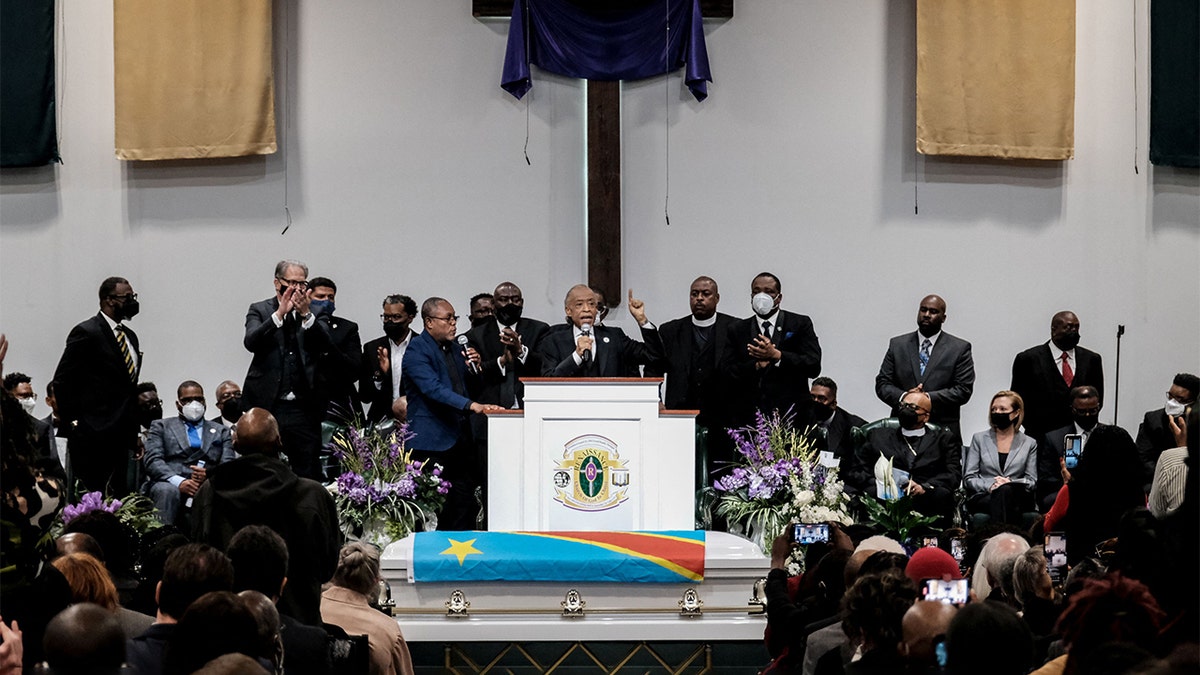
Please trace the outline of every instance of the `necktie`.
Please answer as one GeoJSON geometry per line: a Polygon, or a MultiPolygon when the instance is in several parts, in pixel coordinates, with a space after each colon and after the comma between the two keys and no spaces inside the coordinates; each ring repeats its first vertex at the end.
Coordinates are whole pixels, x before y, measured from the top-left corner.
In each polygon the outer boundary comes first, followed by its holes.
{"type": "Polygon", "coordinates": [[[930,354],[932,346],[932,342],[927,338],[922,341],[919,354],[920,372],[923,376],[930,358],[930,354]]]}
{"type": "Polygon", "coordinates": [[[193,425],[189,423],[185,425],[190,447],[196,449],[203,447],[198,425],[193,425]]]}
{"type": "Polygon", "coordinates": [[[1061,357],[1062,367],[1062,376],[1068,388],[1072,386],[1074,374],[1069,362],[1069,357],[1067,353],[1063,352],[1061,357]]]}
{"type": "Polygon", "coordinates": [[[762,327],[762,332],[769,340],[772,336],[771,331],[771,323],[769,320],[763,322],[762,327]]]}
{"type": "Polygon", "coordinates": [[[125,328],[121,325],[115,326],[115,335],[125,364],[130,378],[136,382],[136,375],[133,360],[124,334],[125,328]]]}
{"type": "Polygon", "coordinates": [[[448,370],[453,390],[460,395],[465,395],[465,387],[450,345],[443,348],[443,357],[448,370]]]}

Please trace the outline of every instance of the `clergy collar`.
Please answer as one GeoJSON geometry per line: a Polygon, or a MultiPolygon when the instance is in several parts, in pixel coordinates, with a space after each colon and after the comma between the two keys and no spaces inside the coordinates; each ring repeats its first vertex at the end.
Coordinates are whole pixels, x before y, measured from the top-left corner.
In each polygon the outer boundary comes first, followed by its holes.
{"type": "Polygon", "coordinates": [[[693,325],[697,327],[709,327],[715,325],[715,323],[717,318],[715,312],[712,316],[707,319],[698,319],[693,315],[691,318],[693,325]]]}
{"type": "Polygon", "coordinates": [[[918,438],[924,436],[926,432],[926,426],[919,427],[921,428],[911,430],[902,428],[901,427],[900,431],[903,437],[918,438]]]}

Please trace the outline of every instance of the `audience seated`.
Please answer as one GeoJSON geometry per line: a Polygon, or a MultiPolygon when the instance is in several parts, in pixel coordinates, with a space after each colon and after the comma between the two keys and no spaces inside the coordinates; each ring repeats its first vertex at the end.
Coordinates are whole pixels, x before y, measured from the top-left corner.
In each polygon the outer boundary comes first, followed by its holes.
{"type": "Polygon", "coordinates": [[[955,605],[943,602],[918,600],[905,612],[902,622],[902,639],[898,650],[907,663],[905,672],[909,675],[919,675],[940,672],[945,660],[945,651],[944,640],[951,621],[957,613],[958,609],[955,605]]]}
{"type": "Polygon", "coordinates": [[[973,570],[972,586],[980,600],[999,602],[1015,608],[1019,605],[1014,596],[1012,576],[1016,560],[1030,547],[1028,541],[1019,535],[1002,532],[989,539],[985,545],[973,570]]]}
{"type": "Polygon", "coordinates": [[[47,626],[44,643],[47,662],[53,675],[114,675],[122,670],[126,654],[125,635],[117,618],[109,609],[93,604],[84,602],[70,607],[59,613],[47,626]]]}
{"type": "Polygon", "coordinates": [[[1022,399],[1015,392],[1004,390],[994,395],[990,403],[989,429],[974,434],[965,458],[963,470],[963,482],[966,489],[968,509],[973,513],[988,515],[993,522],[1019,524],[1023,513],[1034,510],[1033,490],[1037,480],[1037,443],[1020,431],[1024,413],[1022,399]]]}
{"type": "MultiPolygon", "coordinates": [[[[872,574],[860,577],[846,592],[842,605],[842,629],[852,643],[856,645],[862,657],[843,666],[846,675],[893,674],[904,669],[904,662],[898,650],[902,635],[902,621],[905,614],[918,597],[918,587],[899,570],[892,570],[879,574],[872,574]]],[[[837,661],[823,657],[817,667],[817,675],[836,671],[837,661]]]]}
{"type": "Polygon", "coordinates": [[[139,635],[154,623],[154,618],[120,606],[117,590],[102,563],[91,555],[84,553],[71,553],[54,559],[51,564],[63,574],[72,589],[72,603],[90,603],[102,607],[116,616],[124,634],[128,636],[139,635]]]}
{"type": "Polygon", "coordinates": [[[218,657],[226,654],[237,653],[256,658],[260,649],[259,627],[254,614],[243,599],[228,590],[207,592],[189,605],[169,637],[165,655],[164,668],[165,675],[186,675],[192,673],[218,657]]]}
{"type": "Polygon", "coordinates": [[[1042,546],[1035,546],[1028,549],[1017,558],[1013,567],[1013,598],[1020,607],[1022,619],[1030,629],[1034,637],[1035,655],[1037,663],[1043,662],[1050,642],[1056,639],[1054,628],[1061,611],[1060,598],[1055,593],[1042,546]]]}
{"type": "Polygon", "coordinates": [[[1012,608],[999,603],[981,602],[969,604],[960,609],[951,621],[946,634],[947,672],[953,675],[1025,675],[1033,665],[1033,636],[1012,608]]]}
{"type": "Polygon", "coordinates": [[[342,548],[331,586],[322,593],[321,612],[325,621],[341,627],[349,634],[364,634],[368,636],[371,675],[413,675],[413,666],[408,647],[396,621],[371,607],[370,598],[378,592],[380,573],[379,551],[374,546],[360,542],[351,542],[342,548]]]}

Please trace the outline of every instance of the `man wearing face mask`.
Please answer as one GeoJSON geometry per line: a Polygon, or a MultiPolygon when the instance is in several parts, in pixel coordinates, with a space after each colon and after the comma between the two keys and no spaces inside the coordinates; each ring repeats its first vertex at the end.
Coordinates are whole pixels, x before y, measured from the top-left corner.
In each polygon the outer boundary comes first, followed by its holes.
{"type": "Polygon", "coordinates": [[[417,314],[416,302],[408,295],[393,294],[383,298],[381,318],[385,335],[367,342],[363,348],[361,372],[359,390],[362,401],[369,405],[367,420],[373,424],[393,417],[401,421],[406,417],[407,400],[402,391],[401,382],[403,356],[416,333],[410,327],[417,314]]]}
{"type": "Polygon", "coordinates": [[[907,483],[898,486],[913,498],[913,510],[925,515],[937,516],[940,521],[933,526],[940,529],[948,526],[954,507],[954,493],[961,481],[961,448],[955,444],[951,435],[944,430],[935,430],[927,426],[930,414],[930,400],[928,394],[916,392],[906,394],[898,412],[898,428],[879,427],[870,432],[857,458],[856,465],[848,478],[864,494],[876,495],[875,482],[876,464],[881,457],[892,460],[893,468],[907,472],[910,476],[907,483]]]}
{"type": "Polygon", "coordinates": [[[40,449],[43,456],[47,458],[52,458],[56,457],[52,425],[45,420],[34,417],[32,412],[36,409],[37,395],[33,389],[31,379],[28,375],[18,372],[12,372],[5,375],[3,379],[3,388],[16,398],[24,410],[28,414],[35,433],[35,445],[40,449]]]}
{"type": "Polygon", "coordinates": [[[242,387],[245,407],[261,407],[271,412],[278,423],[285,452],[298,476],[321,478],[318,457],[325,404],[317,388],[316,371],[322,355],[333,349],[329,321],[318,321],[310,305],[312,298],[307,279],[308,269],[304,262],[284,260],[276,264],[274,275],[274,297],[251,304],[246,316],[243,346],[254,355],[242,387]]]}
{"type": "Polygon", "coordinates": [[[1013,360],[1011,389],[1021,395],[1026,405],[1025,429],[1027,434],[1035,437],[1068,424],[1071,420],[1069,408],[1069,392],[1073,387],[1094,386],[1102,402],[1104,387],[1102,359],[1099,354],[1079,346],[1080,324],[1078,317],[1071,311],[1060,311],[1053,316],[1051,324],[1051,336],[1049,341],[1021,352],[1013,360]]]}
{"type": "Polygon", "coordinates": [[[549,329],[548,324],[539,320],[523,317],[523,293],[515,283],[506,281],[497,286],[492,296],[493,314],[467,332],[470,347],[479,352],[482,362],[482,387],[477,397],[480,402],[498,405],[505,408],[522,408],[524,387],[519,378],[540,376],[542,364],[540,357],[534,350],[541,338],[549,329]]]}
{"type": "Polygon", "coordinates": [[[800,424],[809,417],[807,409],[810,402],[809,379],[820,374],[821,349],[810,317],[781,310],[779,306],[782,299],[781,282],[773,273],[763,272],[755,277],[751,286],[751,303],[755,315],[732,325],[723,360],[727,376],[737,391],[733,399],[744,403],[734,417],[739,425],[753,423],[755,408],[770,416],[775,409],[784,414],[792,408],[800,424]]]}
{"type": "Polygon", "coordinates": [[[140,309],[137,296],[129,282],[122,277],[108,277],[99,287],[99,314],[73,327],[69,335],[53,379],[58,405],[63,421],[71,428],[68,451],[74,475],[89,491],[100,490],[118,496],[128,494],[127,471],[137,447],[138,419],[136,399],[136,386],[143,361],[137,336],[126,324],[140,309]]]}
{"type": "Polygon", "coordinates": [[[469,319],[470,327],[473,328],[484,323],[494,315],[494,299],[492,294],[484,292],[474,295],[469,302],[469,319]]]}
{"type": "Polygon", "coordinates": [[[315,377],[315,387],[318,400],[323,401],[324,419],[342,423],[362,418],[363,414],[358,394],[354,386],[361,369],[362,347],[357,324],[335,314],[336,283],[325,277],[314,277],[309,283],[311,290],[310,310],[317,319],[328,327],[331,343],[319,354],[315,377]]]}
{"type": "Polygon", "coordinates": [[[176,524],[182,505],[195,495],[206,479],[208,472],[219,464],[234,458],[230,430],[221,424],[205,419],[206,401],[201,385],[189,379],[178,386],[176,404],[178,416],[154,421],[150,426],[143,463],[146,480],[141,491],[151,498],[158,512],[158,517],[165,524],[176,524]]]}
{"type": "Polygon", "coordinates": [[[1146,412],[1138,430],[1136,444],[1145,469],[1144,481],[1145,493],[1149,493],[1158,460],[1163,451],[1179,446],[1168,418],[1174,419],[1177,425],[1190,411],[1195,404],[1200,388],[1200,379],[1195,374],[1181,373],[1175,376],[1171,386],[1166,393],[1166,400],[1163,408],[1146,412]]]}
{"type": "Polygon", "coordinates": [[[232,429],[242,414],[241,400],[242,394],[240,386],[235,381],[227,380],[219,384],[215,393],[215,406],[220,414],[210,420],[215,423],[220,424],[228,429],[232,429]]]}
{"type": "Polygon", "coordinates": [[[1102,406],[1099,391],[1094,387],[1085,385],[1072,388],[1069,394],[1069,421],[1063,426],[1046,432],[1039,441],[1037,452],[1038,458],[1036,495],[1039,509],[1046,513],[1051,508],[1062,485],[1070,480],[1070,470],[1065,463],[1065,451],[1068,435],[1077,435],[1081,436],[1081,447],[1084,452],[1092,432],[1099,426],[1099,416],[1102,406]]]}
{"type": "MultiPolygon", "coordinates": [[[[818,446],[823,453],[829,453],[822,461],[835,463],[842,475],[847,475],[854,470],[855,456],[851,428],[865,426],[868,422],[862,418],[839,407],[837,400],[838,384],[830,378],[822,376],[814,379],[810,391],[812,398],[810,423],[816,426],[818,433],[818,446]]],[[[845,485],[848,494],[858,494],[857,488],[849,483],[845,485]]]]}

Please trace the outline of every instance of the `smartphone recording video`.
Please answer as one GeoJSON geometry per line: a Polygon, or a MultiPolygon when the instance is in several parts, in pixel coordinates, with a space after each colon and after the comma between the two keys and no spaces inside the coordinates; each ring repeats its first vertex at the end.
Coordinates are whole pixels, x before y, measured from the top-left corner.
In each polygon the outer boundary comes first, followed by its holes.
{"type": "Polygon", "coordinates": [[[1065,466],[1069,470],[1073,469],[1077,466],[1079,458],[1082,452],[1082,436],[1078,434],[1067,434],[1064,439],[1065,446],[1064,451],[1065,466]]]}
{"type": "Polygon", "coordinates": [[[794,525],[793,534],[792,538],[795,543],[801,545],[806,545],[821,542],[827,542],[829,539],[829,525],[824,523],[817,524],[801,523],[794,525]]]}
{"type": "Polygon", "coordinates": [[[1044,554],[1047,565],[1047,571],[1054,585],[1061,586],[1065,580],[1066,575],[1068,571],[1066,545],[1066,535],[1062,532],[1051,532],[1045,534],[1044,547],[1044,554]]]}
{"type": "Polygon", "coordinates": [[[924,581],[923,592],[923,600],[928,601],[934,601],[957,605],[967,604],[969,597],[969,583],[967,579],[950,580],[938,579],[928,579],[924,581]]]}

